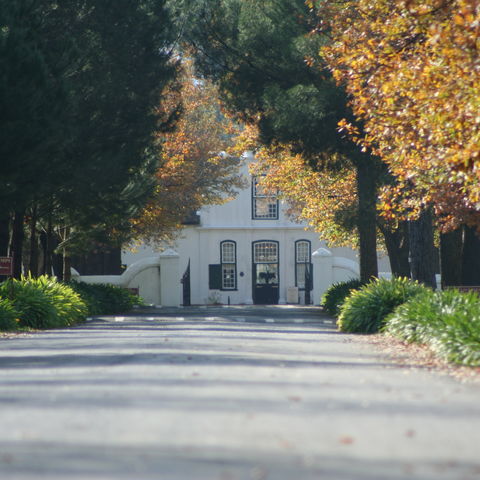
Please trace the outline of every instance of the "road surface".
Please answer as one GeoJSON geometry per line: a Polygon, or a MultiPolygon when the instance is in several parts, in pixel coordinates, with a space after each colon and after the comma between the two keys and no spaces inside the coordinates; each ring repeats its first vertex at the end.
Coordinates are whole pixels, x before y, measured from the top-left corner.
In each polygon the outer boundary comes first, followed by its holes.
{"type": "Polygon", "coordinates": [[[100,317],[76,328],[31,334],[0,341],[0,479],[231,480],[315,480],[480,479],[480,386],[462,384],[451,378],[387,360],[371,347],[351,336],[337,333],[331,320],[314,307],[231,307],[166,309],[119,317],[100,317]]]}

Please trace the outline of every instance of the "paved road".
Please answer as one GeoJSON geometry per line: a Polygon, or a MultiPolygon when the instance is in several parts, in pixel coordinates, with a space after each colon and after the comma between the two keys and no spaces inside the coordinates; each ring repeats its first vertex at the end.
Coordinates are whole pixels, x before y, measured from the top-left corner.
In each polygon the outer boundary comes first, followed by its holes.
{"type": "Polygon", "coordinates": [[[315,480],[480,479],[480,388],[387,361],[354,337],[336,333],[331,321],[316,309],[232,307],[227,308],[173,309],[121,317],[100,318],[78,328],[46,332],[0,341],[0,479],[4,479],[267,480],[315,480]]]}

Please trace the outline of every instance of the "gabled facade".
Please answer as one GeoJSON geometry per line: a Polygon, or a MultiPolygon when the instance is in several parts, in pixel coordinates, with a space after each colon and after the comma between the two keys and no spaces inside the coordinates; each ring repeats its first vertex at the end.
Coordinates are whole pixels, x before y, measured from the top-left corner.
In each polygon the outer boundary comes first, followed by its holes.
{"type": "Polygon", "coordinates": [[[254,159],[246,154],[242,172],[249,180],[247,188],[241,191],[235,199],[225,204],[202,209],[199,214],[200,225],[186,227],[177,243],[176,249],[180,256],[181,268],[185,267],[185,281],[190,280],[191,304],[217,303],[230,304],[286,304],[288,287],[297,287],[302,302],[310,302],[312,283],[311,253],[321,245],[317,234],[305,231],[304,226],[291,221],[285,214],[286,206],[276,198],[265,194],[255,177],[250,177],[247,164],[254,159]],[[186,268],[190,263],[189,276],[186,268]]]}

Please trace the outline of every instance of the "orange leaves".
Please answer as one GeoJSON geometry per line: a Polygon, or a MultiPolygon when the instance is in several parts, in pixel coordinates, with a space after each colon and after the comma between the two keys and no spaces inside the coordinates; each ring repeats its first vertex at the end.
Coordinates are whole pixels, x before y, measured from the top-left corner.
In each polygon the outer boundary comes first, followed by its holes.
{"type": "Polygon", "coordinates": [[[261,184],[267,191],[279,193],[280,198],[286,199],[291,207],[289,213],[295,218],[307,222],[321,237],[332,245],[357,247],[357,236],[349,229],[343,228],[339,222],[339,217],[347,211],[352,212],[356,207],[356,181],[355,172],[347,168],[325,171],[314,171],[300,155],[292,154],[288,146],[280,145],[256,149],[256,162],[252,173],[262,177],[261,184]]]}
{"type": "MultiPolygon", "coordinates": [[[[415,211],[417,207],[433,201],[441,217],[450,219],[457,214],[462,217],[470,210],[476,210],[480,192],[478,173],[480,166],[480,122],[476,121],[480,107],[480,9],[477,0],[410,0],[401,2],[392,0],[359,0],[339,3],[329,2],[319,13],[330,18],[333,42],[322,50],[337,80],[346,86],[354,113],[363,122],[365,131],[363,137],[348,130],[348,125],[340,124],[339,128],[348,131],[354,140],[374,149],[388,165],[401,184],[408,185],[408,212],[415,211]],[[351,28],[351,18],[355,18],[355,29],[351,28]],[[450,198],[451,202],[445,203],[442,198],[450,198]]],[[[387,215],[391,215],[388,206],[401,197],[396,195],[382,204],[387,215]]],[[[404,205],[407,189],[401,195],[404,205]]]]}
{"type": "Polygon", "coordinates": [[[175,129],[169,132],[158,132],[158,139],[162,149],[159,160],[159,167],[155,175],[156,183],[155,192],[140,218],[134,220],[137,236],[144,240],[155,242],[170,238],[181,226],[181,222],[189,215],[204,205],[222,202],[234,195],[237,188],[244,185],[238,173],[238,159],[221,153],[230,146],[229,135],[238,130],[238,126],[222,114],[216,88],[212,84],[194,78],[192,65],[186,59],[181,83],[170,90],[161,103],[166,116],[178,110],[178,105],[182,104],[181,113],[176,123],[175,129]]]}

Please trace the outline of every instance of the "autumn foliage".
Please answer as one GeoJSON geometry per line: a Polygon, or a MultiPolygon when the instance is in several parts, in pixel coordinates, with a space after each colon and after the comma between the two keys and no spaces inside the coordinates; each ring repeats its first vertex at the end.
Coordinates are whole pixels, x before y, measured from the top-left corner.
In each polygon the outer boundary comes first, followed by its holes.
{"type": "Polygon", "coordinates": [[[345,214],[349,215],[356,210],[357,199],[355,170],[345,162],[336,169],[322,170],[313,169],[301,154],[292,153],[292,149],[289,145],[274,144],[267,146],[262,146],[258,139],[258,129],[253,126],[247,126],[243,132],[236,138],[235,150],[255,149],[256,153],[255,157],[256,161],[251,167],[251,173],[260,177],[260,183],[265,190],[276,194],[282,199],[288,202],[289,208],[287,212],[293,220],[303,221],[320,234],[322,239],[333,245],[339,246],[358,247],[358,237],[354,224],[347,227],[341,219],[345,214]]]}
{"type": "Polygon", "coordinates": [[[480,5],[477,0],[348,0],[343,2],[322,2],[319,7],[320,29],[332,36],[332,42],[322,50],[321,54],[328,62],[337,81],[346,87],[355,116],[363,122],[361,130],[345,121],[340,126],[365,148],[370,148],[384,160],[398,181],[396,186],[384,192],[382,208],[391,219],[400,213],[414,216],[426,206],[433,204],[439,223],[450,230],[463,223],[480,225],[480,5]]]}
{"type": "Polygon", "coordinates": [[[222,113],[216,87],[206,80],[200,80],[194,77],[192,64],[186,59],[183,63],[183,73],[178,84],[172,87],[161,107],[165,116],[177,117],[172,131],[158,133],[157,139],[161,144],[161,156],[155,178],[156,184],[154,194],[143,211],[141,216],[133,221],[137,237],[143,241],[156,242],[170,238],[181,228],[182,222],[204,205],[223,202],[235,195],[236,189],[244,184],[238,173],[239,158],[223,154],[231,144],[231,136],[237,132],[238,126],[222,113]]]}

